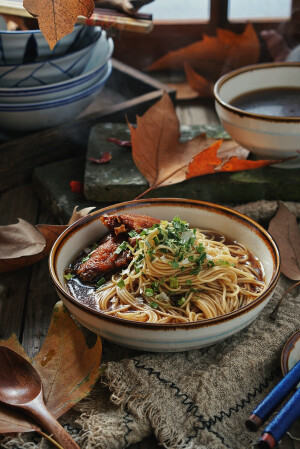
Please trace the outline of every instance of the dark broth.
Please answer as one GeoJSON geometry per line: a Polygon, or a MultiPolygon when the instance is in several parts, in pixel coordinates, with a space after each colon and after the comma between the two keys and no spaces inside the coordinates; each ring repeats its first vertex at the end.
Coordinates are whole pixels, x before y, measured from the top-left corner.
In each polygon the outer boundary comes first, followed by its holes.
{"type": "Polygon", "coordinates": [[[247,112],[269,116],[284,117],[300,117],[300,88],[271,88],[269,89],[263,89],[252,91],[234,98],[230,103],[233,106],[247,112]]]}

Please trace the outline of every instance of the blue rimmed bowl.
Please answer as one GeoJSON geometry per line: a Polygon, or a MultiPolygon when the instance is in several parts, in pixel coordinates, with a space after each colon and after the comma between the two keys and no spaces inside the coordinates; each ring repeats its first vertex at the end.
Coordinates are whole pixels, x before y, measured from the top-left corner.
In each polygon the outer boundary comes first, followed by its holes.
{"type": "Polygon", "coordinates": [[[101,32],[100,28],[97,28],[97,32],[90,27],[86,27],[82,25],[76,25],[71,33],[60,39],[51,51],[48,43],[40,30],[24,30],[8,31],[0,28],[0,65],[8,65],[32,63],[58,57],[67,53],[71,53],[92,44],[99,36],[101,32]]]}
{"type": "Polygon", "coordinates": [[[100,36],[95,29],[95,34],[98,36],[96,40],[85,47],[73,52],[53,58],[44,60],[39,62],[22,64],[6,65],[0,65],[0,87],[12,87],[16,88],[46,85],[71,79],[76,76],[80,75],[90,58],[100,36]]]}
{"type": "Polygon", "coordinates": [[[99,93],[103,88],[112,71],[112,62],[108,61],[104,70],[100,77],[96,79],[92,85],[72,95],[64,96],[54,100],[34,103],[14,104],[0,104],[0,127],[5,131],[31,131],[48,128],[68,122],[84,111],[99,93]]]}
{"type": "Polygon", "coordinates": [[[90,87],[97,82],[104,73],[106,69],[106,65],[112,55],[114,47],[112,39],[106,37],[105,31],[102,31],[101,37],[97,41],[92,53],[90,59],[79,76],[56,83],[33,87],[25,87],[11,88],[0,87],[0,104],[18,104],[42,102],[53,100],[63,97],[73,95],[90,87]]]}
{"type": "Polygon", "coordinates": [[[49,269],[57,294],[77,321],[94,332],[117,344],[140,350],[160,352],[174,352],[190,350],[210,345],[229,337],[249,325],[261,312],[271,298],[277,283],[280,273],[280,258],[278,250],[271,236],[258,224],[251,219],[231,209],[215,204],[193,200],[179,199],[163,199],[138,200],[110,206],[95,212],[79,220],[68,228],[57,240],[54,244],[49,259],[49,269]],[[108,315],[100,311],[97,303],[90,297],[82,300],[71,295],[67,288],[64,277],[65,270],[80,251],[106,234],[107,230],[100,219],[103,214],[126,213],[147,215],[152,217],[171,221],[176,215],[189,222],[191,226],[219,231],[228,237],[247,246],[253,255],[259,258],[265,270],[266,289],[251,303],[233,312],[218,317],[197,322],[174,324],[160,324],[132,321],[108,315]]]}

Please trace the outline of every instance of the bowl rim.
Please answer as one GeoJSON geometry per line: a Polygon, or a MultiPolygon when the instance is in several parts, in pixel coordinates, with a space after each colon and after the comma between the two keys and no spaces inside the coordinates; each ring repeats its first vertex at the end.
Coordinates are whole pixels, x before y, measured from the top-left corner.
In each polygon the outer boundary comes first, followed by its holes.
{"type": "Polygon", "coordinates": [[[291,123],[300,121],[300,116],[295,116],[291,117],[285,116],[280,116],[265,115],[256,113],[248,112],[231,105],[222,99],[219,93],[220,88],[229,80],[243,73],[248,72],[264,69],[270,69],[276,67],[278,68],[283,67],[298,67],[300,70],[300,62],[276,62],[272,63],[262,63],[251,65],[246,66],[232,71],[224,75],[218,79],[214,86],[214,96],[215,100],[218,104],[232,113],[239,115],[241,117],[246,117],[254,119],[265,120],[265,121],[286,122],[291,123]]]}
{"type": "Polygon", "coordinates": [[[300,329],[298,330],[292,334],[286,342],[282,350],[281,355],[281,370],[283,375],[285,376],[289,372],[288,363],[290,354],[294,346],[297,341],[300,341],[300,329]]]}
{"type": "MultiPolygon", "coordinates": [[[[101,65],[97,65],[92,69],[87,72],[74,77],[73,78],[46,85],[39,86],[19,87],[0,87],[0,99],[7,96],[27,96],[40,95],[53,91],[59,90],[68,89],[83,83],[97,76],[104,69],[105,65],[111,58],[114,48],[113,41],[111,37],[106,37],[105,31],[102,31],[102,35],[103,35],[108,45],[108,50],[102,62],[101,60],[101,65]]],[[[96,45],[100,45],[101,36],[100,39],[96,41],[96,45]]],[[[95,49],[94,47],[91,57],[93,59],[95,49]]]]}
{"type": "Polygon", "coordinates": [[[97,210],[75,222],[64,231],[53,244],[48,261],[49,272],[56,289],[62,294],[65,299],[83,311],[94,317],[98,317],[108,322],[115,323],[128,327],[165,330],[172,329],[194,329],[210,327],[216,324],[227,322],[246,313],[261,304],[269,295],[274,290],[280,275],[280,269],[281,261],[279,251],[275,242],[269,233],[260,225],[249,217],[228,207],[209,202],[180,198],[150,198],[130,201],[114,204],[97,210]],[[254,227],[259,235],[268,243],[269,250],[272,252],[274,263],[274,268],[271,280],[266,290],[257,298],[249,304],[234,311],[217,317],[196,322],[180,323],[153,323],[132,321],[108,315],[103,312],[93,309],[79,302],[71,295],[67,291],[62,285],[59,280],[56,271],[56,261],[64,241],[74,233],[88,225],[89,222],[102,215],[108,212],[125,212],[129,208],[143,206],[152,206],[158,203],[161,204],[175,204],[187,207],[199,207],[210,210],[215,211],[230,217],[234,217],[249,227],[254,227]]]}
{"type": "Polygon", "coordinates": [[[108,60],[106,71],[103,76],[93,84],[87,88],[74,94],[52,100],[48,100],[44,101],[28,103],[0,103],[0,112],[18,112],[31,111],[45,109],[49,109],[69,104],[86,97],[90,95],[105,83],[111,74],[112,70],[112,62],[108,60]]]}

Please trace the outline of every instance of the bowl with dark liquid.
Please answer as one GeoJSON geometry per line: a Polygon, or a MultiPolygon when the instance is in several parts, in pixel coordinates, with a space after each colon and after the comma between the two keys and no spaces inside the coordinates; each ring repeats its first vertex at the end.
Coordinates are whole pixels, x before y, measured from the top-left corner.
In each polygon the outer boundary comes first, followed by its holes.
{"type": "Polygon", "coordinates": [[[224,128],[237,143],[246,148],[259,159],[280,159],[289,158],[291,159],[273,165],[277,167],[286,168],[300,168],[300,63],[294,62],[283,62],[252,65],[231,72],[220,78],[215,85],[214,90],[216,111],[224,128]]]}

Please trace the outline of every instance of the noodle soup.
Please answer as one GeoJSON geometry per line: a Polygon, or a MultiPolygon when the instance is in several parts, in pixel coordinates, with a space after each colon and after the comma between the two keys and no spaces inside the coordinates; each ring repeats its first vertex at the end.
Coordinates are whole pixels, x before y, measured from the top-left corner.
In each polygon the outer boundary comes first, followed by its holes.
{"type": "Polygon", "coordinates": [[[193,228],[176,216],[172,221],[148,220],[149,226],[139,228],[133,225],[131,230],[117,220],[117,225],[112,227],[113,233],[98,242],[94,242],[80,253],[71,263],[64,275],[70,294],[83,304],[87,304],[94,309],[109,315],[127,320],[162,324],[167,323],[175,323],[198,322],[227,314],[243,307],[255,300],[266,288],[265,278],[262,264],[246,247],[216,231],[193,228]]]}

